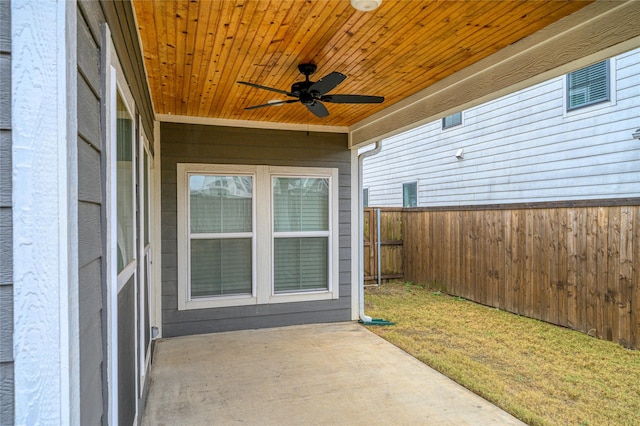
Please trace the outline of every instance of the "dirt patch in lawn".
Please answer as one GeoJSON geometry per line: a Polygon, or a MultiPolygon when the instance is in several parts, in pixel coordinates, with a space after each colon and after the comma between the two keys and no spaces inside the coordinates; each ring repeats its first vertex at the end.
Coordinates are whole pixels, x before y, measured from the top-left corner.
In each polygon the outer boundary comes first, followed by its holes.
{"type": "Polygon", "coordinates": [[[596,339],[574,331],[446,295],[436,290],[407,283],[394,283],[365,289],[365,307],[367,315],[394,321],[397,325],[385,327],[368,327],[372,331],[481,396],[531,425],[627,425],[638,424],[640,409],[640,351],[628,350],[617,344],[596,339]]]}

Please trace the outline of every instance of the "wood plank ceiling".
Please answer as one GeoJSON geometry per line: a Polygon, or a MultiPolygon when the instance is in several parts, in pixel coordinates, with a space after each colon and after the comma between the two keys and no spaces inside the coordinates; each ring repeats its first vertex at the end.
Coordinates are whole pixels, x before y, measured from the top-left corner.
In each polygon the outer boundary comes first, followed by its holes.
{"type": "Polygon", "coordinates": [[[359,12],[351,7],[349,0],[133,0],[154,107],[156,113],[199,117],[347,127],[399,101],[588,5],[591,1],[523,0],[474,1],[384,0],[379,8],[371,12],[359,12]],[[246,111],[245,107],[289,98],[283,95],[242,85],[237,81],[246,81],[287,91],[293,82],[305,80],[296,67],[305,62],[317,63],[318,70],[310,79],[314,81],[335,70],[347,75],[346,80],[330,93],[377,95],[386,97],[383,104],[353,105],[326,103],[330,116],[323,118],[316,117],[298,103],[246,111]]]}

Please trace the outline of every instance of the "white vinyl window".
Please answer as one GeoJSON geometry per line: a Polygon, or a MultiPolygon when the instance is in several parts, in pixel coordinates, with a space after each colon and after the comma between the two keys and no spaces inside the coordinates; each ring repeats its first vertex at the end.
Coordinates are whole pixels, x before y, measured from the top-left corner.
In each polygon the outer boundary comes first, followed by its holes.
{"type": "Polygon", "coordinates": [[[403,183],[403,207],[417,207],[417,182],[411,182],[409,183],[403,183]]]}
{"type": "Polygon", "coordinates": [[[252,215],[253,189],[253,175],[213,175],[189,174],[189,223],[190,293],[191,298],[234,295],[253,295],[252,272],[252,241],[254,236],[252,215]]]}
{"type": "Polygon", "coordinates": [[[330,299],[338,297],[337,170],[333,169],[187,164],[178,164],[178,205],[179,309],[189,309],[330,299]]]}
{"type": "Polygon", "coordinates": [[[595,104],[602,102],[609,101],[610,97],[609,61],[606,60],[567,74],[567,109],[568,111],[595,104]]]}
{"type": "Polygon", "coordinates": [[[273,256],[274,274],[273,285],[275,294],[291,292],[318,291],[328,291],[329,221],[329,178],[291,177],[272,177],[273,198],[273,256]]]}
{"type": "Polygon", "coordinates": [[[462,123],[462,112],[457,112],[455,113],[450,115],[443,118],[442,121],[442,130],[446,129],[461,125],[462,123]]]}

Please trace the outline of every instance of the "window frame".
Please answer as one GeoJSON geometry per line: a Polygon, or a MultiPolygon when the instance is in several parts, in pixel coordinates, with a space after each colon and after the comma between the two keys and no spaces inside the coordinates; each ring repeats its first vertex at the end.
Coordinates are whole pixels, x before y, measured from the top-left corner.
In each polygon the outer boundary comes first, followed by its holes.
{"type": "Polygon", "coordinates": [[[572,113],[579,110],[601,104],[611,103],[613,100],[613,95],[614,91],[612,85],[612,72],[613,60],[607,59],[567,73],[564,79],[564,83],[565,91],[564,89],[565,113],[572,113]],[[606,98],[584,103],[577,106],[571,106],[570,97],[571,99],[571,92],[570,79],[572,74],[600,64],[605,63],[606,70],[605,74],[606,78],[606,98]]]}
{"type": "Polygon", "coordinates": [[[271,274],[269,303],[281,303],[333,299],[339,298],[339,235],[338,231],[339,225],[338,200],[338,170],[327,168],[285,167],[269,167],[270,217],[269,237],[271,250],[269,254],[271,274]],[[275,278],[274,274],[275,252],[274,246],[277,235],[274,229],[275,217],[274,210],[275,204],[273,198],[273,181],[275,177],[310,178],[327,179],[329,183],[328,206],[328,230],[294,233],[286,232],[282,235],[290,235],[299,234],[304,237],[326,236],[328,240],[327,262],[328,266],[327,276],[328,278],[327,289],[310,291],[275,293],[275,278]]]}
{"type": "Polygon", "coordinates": [[[449,115],[442,118],[441,123],[441,130],[447,130],[460,126],[462,126],[463,122],[463,116],[462,111],[460,111],[449,115]],[[447,118],[458,116],[459,114],[459,122],[454,122],[456,123],[452,124],[447,125],[446,122],[447,118]]]}
{"type": "Polygon", "coordinates": [[[407,208],[418,207],[418,181],[414,181],[410,182],[406,182],[402,183],[402,204],[403,208],[407,208]],[[415,189],[415,195],[416,205],[414,206],[408,206],[405,199],[405,188],[410,185],[413,185],[415,189]]]}
{"type": "MultiPolygon", "coordinates": [[[[178,310],[248,305],[256,303],[256,178],[255,167],[247,166],[214,165],[200,164],[190,164],[178,163],[177,168],[177,196],[178,204],[177,209],[178,231],[178,271],[179,275],[178,282],[179,289],[178,296],[178,310]],[[196,233],[197,237],[193,238],[190,223],[190,179],[192,175],[227,176],[251,176],[252,180],[251,252],[252,256],[251,263],[252,270],[251,277],[251,293],[192,298],[191,293],[191,240],[196,239],[220,239],[233,238],[237,233],[216,233],[214,238],[211,233],[196,233]]],[[[244,238],[250,232],[243,232],[244,238]]]]}
{"type": "Polygon", "coordinates": [[[120,99],[128,115],[131,122],[131,129],[129,129],[131,140],[131,145],[129,154],[131,155],[131,173],[130,193],[124,195],[129,195],[131,221],[129,237],[131,238],[131,259],[124,259],[124,263],[120,267],[117,263],[119,246],[118,233],[121,229],[118,213],[118,209],[119,193],[117,183],[113,190],[112,198],[113,197],[115,213],[115,233],[116,251],[114,257],[118,287],[118,292],[120,292],[128,281],[133,277],[137,269],[138,254],[136,244],[136,239],[138,231],[136,217],[137,210],[136,197],[136,184],[138,177],[136,166],[137,124],[133,113],[134,109],[131,105],[135,105],[133,99],[132,95],[126,86],[121,80],[120,73],[118,73],[118,78],[115,86],[112,117],[116,120],[112,123],[113,129],[113,157],[115,161],[113,165],[112,176],[115,176],[116,182],[120,174],[118,168],[118,142],[117,138],[119,133],[117,123],[118,116],[117,105],[118,98],[120,99]]]}
{"type": "Polygon", "coordinates": [[[177,199],[178,285],[178,310],[200,309],[239,306],[339,299],[339,225],[338,168],[291,167],[215,164],[177,163],[177,199]],[[202,174],[207,175],[253,175],[252,224],[253,231],[252,246],[252,294],[191,298],[190,291],[190,245],[189,176],[202,174]],[[328,240],[328,288],[324,290],[276,293],[274,283],[274,243],[276,234],[274,230],[274,206],[272,182],[274,177],[324,178],[329,180],[328,213],[329,229],[326,233],[328,240]]]}

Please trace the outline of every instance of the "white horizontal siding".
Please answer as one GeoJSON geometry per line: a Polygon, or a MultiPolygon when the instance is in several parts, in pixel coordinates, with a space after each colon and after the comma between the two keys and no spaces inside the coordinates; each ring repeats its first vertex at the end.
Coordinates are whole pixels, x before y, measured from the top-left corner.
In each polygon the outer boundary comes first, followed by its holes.
{"type": "Polygon", "coordinates": [[[418,202],[420,206],[447,206],[570,200],[640,197],[640,141],[632,139],[631,133],[640,127],[640,48],[614,58],[611,62],[613,83],[611,101],[566,113],[565,103],[565,76],[558,77],[463,112],[463,125],[442,130],[440,119],[383,141],[381,153],[364,161],[364,185],[369,188],[369,206],[402,206],[402,183],[418,181],[418,202]],[[455,159],[456,151],[464,148],[464,160],[455,159]]]}

